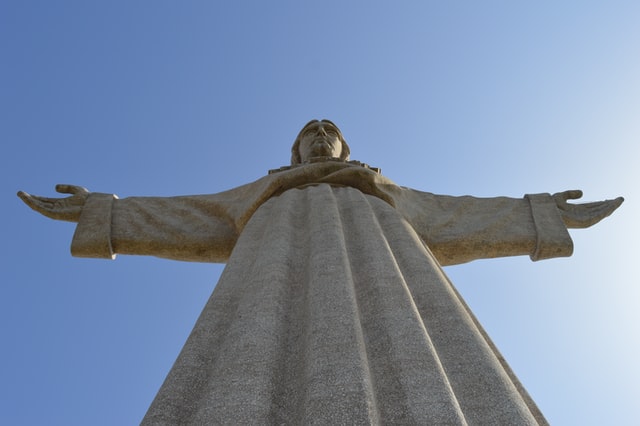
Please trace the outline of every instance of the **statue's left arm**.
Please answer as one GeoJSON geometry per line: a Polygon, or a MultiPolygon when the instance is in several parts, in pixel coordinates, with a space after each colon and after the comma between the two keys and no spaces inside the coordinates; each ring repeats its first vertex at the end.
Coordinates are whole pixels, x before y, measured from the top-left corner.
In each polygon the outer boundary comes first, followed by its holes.
{"type": "Polygon", "coordinates": [[[401,197],[396,198],[397,207],[407,219],[443,265],[457,264],[477,259],[522,255],[529,255],[533,261],[556,257],[570,256],[574,248],[567,228],[586,228],[608,216],[623,202],[622,198],[582,204],[573,204],[566,201],[581,197],[581,191],[567,191],[555,194],[530,194],[521,199],[505,197],[481,198],[466,196],[459,197],[438,195],[408,189],[404,189],[401,197]]]}

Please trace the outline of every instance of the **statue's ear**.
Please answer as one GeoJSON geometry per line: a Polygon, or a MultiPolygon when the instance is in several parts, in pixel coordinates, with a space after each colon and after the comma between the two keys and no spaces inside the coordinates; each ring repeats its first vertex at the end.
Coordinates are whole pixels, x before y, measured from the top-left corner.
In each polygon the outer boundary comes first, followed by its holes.
{"type": "Polygon", "coordinates": [[[348,161],[350,157],[350,149],[348,145],[345,140],[341,138],[342,146],[340,157],[340,159],[344,161],[348,161]]]}
{"type": "Polygon", "coordinates": [[[301,158],[299,150],[299,139],[296,139],[293,146],[292,145],[291,154],[291,165],[300,164],[301,162],[301,158]]]}

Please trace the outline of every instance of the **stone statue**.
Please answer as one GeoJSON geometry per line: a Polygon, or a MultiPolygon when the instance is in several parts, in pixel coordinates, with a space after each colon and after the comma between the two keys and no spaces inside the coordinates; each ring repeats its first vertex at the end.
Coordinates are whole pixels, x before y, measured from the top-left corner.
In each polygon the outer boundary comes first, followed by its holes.
{"type": "Polygon", "coordinates": [[[581,191],[526,195],[523,199],[458,197],[431,194],[398,186],[369,165],[349,160],[350,150],[338,127],[328,120],[313,120],[303,127],[293,146],[291,166],[281,167],[255,182],[217,194],[174,197],[133,197],[122,199],[110,194],[92,193],[78,186],[58,185],[56,191],[72,195],[66,198],[48,198],[17,193],[28,206],[49,218],[78,222],[72,242],[72,255],[83,257],[114,258],[116,254],[141,254],[188,261],[227,262],[226,268],[185,345],[145,417],[142,424],[546,424],[546,421],[440,267],[476,259],[529,254],[533,260],[572,255],[572,243],[567,228],[589,227],[609,215],[623,202],[623,198],[583,204],[567,203],[582,196],[581,191]]]}

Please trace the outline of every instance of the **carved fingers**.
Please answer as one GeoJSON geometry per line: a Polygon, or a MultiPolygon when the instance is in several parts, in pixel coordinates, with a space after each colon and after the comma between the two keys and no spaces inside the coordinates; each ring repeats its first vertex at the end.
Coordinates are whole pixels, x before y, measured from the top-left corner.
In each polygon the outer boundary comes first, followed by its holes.
{"type": "Polygon", "coordinates": [[[61,184],[56,185],[56,192],[66,194],[73,194],[69,197],[63,198],[51,198],[32,195],[20,190],[17,194],[19,198],[32,209],[52,219],[68,221],[74,222],[78,222],[83,207],[89,194],[88,190],[80,186],[61,184]]]}
{"type": "Polygon", "coordinates": [[[554,194],[553,197],[560,212],[565,225],[569,228],[585,228],[593,225],[613,213],[624,201],[624,197],[619,197],[615,199],[602,201],[578,204],[570,204],[567,200],[578,199],[582,197],[582,191],[578,190],[570,190],[554,194]]]}

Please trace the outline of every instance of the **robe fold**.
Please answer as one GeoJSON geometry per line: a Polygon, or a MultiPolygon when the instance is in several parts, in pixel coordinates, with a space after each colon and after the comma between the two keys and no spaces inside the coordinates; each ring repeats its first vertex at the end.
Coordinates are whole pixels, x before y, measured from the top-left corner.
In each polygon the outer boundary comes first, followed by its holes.
{"type": "Polygon", "coordinates": [[[179,197],[134,197],[120,200],[110,194],[90,194],[72,242],[73,255],[112,258],[117,253],[154,255],[182,260],[227,262],[226,268],[185,345],[144,418],[142,424],[476,424],[546,424],[545,419],[480,326],[440,267],[480,258],[529,254],[534,260],[571,254],[571,241],[553,200],[548,194],[531,195],[521,199],[441,196],[404,188],[366,168],[335,162],[311,164],[268,176],[250,184],[220,194],[179,197]]]}

